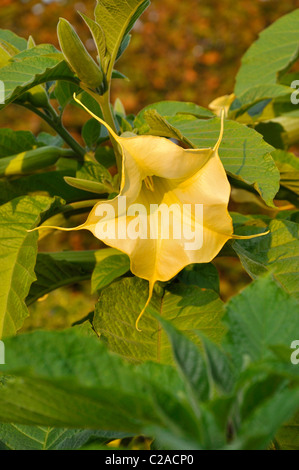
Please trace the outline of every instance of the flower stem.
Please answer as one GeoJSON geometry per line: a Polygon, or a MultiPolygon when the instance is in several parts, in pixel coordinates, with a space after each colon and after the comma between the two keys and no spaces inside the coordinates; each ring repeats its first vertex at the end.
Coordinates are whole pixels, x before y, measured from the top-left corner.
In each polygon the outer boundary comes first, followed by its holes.
{"type": "MultiPolygon", "coordinates": [[[[118,133],[113,115],[110,104],[110,91],[111,89],[109,84],[107,91],[102,95],[97,94],[81,84],[82,88],[96,100],[100,106],[105,121],[111,128],[116,134],[118,133]]],[[[114,149],[115,155],[118,171],[121,175],[122,167],[122,160],[117,142],[116,143],[111,135],[111,141],[114,149]]]]}
{"type": "Polygon", "coordinates": [[[22,106],[28,109],[33,112],[45,121],[51,127],[55,130],[76,154],[83,158],[84,158],[86,152],[84,148],[75,140],[62,124],[60,116],[58,116],[55,110],[50,106],[43,112],[37,108],[29,104],[18,103],[22,106]]]}

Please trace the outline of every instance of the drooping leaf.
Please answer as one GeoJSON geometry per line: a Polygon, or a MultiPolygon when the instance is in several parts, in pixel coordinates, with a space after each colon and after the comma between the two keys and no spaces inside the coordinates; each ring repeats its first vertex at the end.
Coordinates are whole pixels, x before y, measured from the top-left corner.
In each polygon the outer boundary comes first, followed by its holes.
{"type": "Polygon", "coordinates": [[[39,222],[41,213],[49,210],[54,200],[44,197],[21,197],[7,203],[0,207],[0,234],[1,284],[0,307],[0,338],[13,335],[20,329],[23,323],[24,319],[29,315],[24,301],[29,291],[30,286],[34,280],[34,268],[37,252],[37,233],[27,233],[27,230],[32,228],[39,222]]]}

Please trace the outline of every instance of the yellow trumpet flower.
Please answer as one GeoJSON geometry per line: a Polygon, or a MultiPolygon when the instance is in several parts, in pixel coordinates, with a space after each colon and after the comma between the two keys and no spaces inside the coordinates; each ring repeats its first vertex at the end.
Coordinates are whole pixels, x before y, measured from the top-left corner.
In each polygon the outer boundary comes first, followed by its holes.
{"type": "Polygon", "coordinates": [[[87,229],[109,246],[119,249],[130,257],[131,272],[137,276],[149,281],[149,295],[148,300],[136,322],[136,329],[143,313],[150,302],[155,281],[168,281],[186,266],[192,263],[207,263],[214,259],[226,242],[232,238],[250,238],[233,236],[233,225],[228,209],[231,188],[224,168],[218,154],[218,149],[223,135],[224,117],[222,113],[220,136],[214,148],[198,149],[184,149],[168,139],[156,136],[146,136],[120,137],[101,119],[85,107],[75,96],[74,98],[88,113],[105,126],[122,154],[122,173],[120,193],[114,200],[98,202],[93,208],[84,224],[72,230],[87,229]],[[190,242],[190,234],[200,234],[195,245],[190,242]],[[143,207],[145,211],[144,217],[136,217],[143,207]],[[127,212],[123,201],[132,208],[127,212]],[[182,208],[179,212],[172,211],[173,207],[182,208]],[[180,212],[183,220],[178,220],[180,212]]]}

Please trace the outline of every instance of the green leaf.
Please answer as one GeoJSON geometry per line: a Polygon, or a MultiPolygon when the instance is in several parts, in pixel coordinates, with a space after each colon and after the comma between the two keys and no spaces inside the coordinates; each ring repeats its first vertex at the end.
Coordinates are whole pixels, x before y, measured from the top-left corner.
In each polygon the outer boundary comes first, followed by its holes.
{"type": "Polygon", "coordinates": [[[189,265],[182,270],[177,276],[180,281],[188,285],[192,285],[197,286],[203,289],[209,289],[213,290],[219,294],[220,291],[219,278],[218,272],[215,266],[211,263],[206,263],[202,264],[193,264],[189,265]]]}
{"type": "Polygon", "coordinates": [[[231,347],[231,352],[234,362],[241,364],[243,360],[258,361],[273,357],[273,353],[269,348],[273,346],[280,345],[290,346],[295,337],[294,332],[298,331],[299,325],[299,303],[287,293],[269,276],[258,280],[251,284],[243,291],[229,301],[226,307],[227,312],[225,318],[225,322],[229,328],[226,341],[231,347]]]}
{"type": "Polygon", "coordinates": [[[31,426],[11,424],[0,424],[0,441],[10,450],[77,450],[92,440],[103,443],[111,439],[115,439],[127,437],[127,434],[114,432],[90,430],[63,429],[38,426],[31,426]]]}
{"type": "Polygon", "coordinates": [[[0,41],[4,41],[12,45],[16,48],[21,51],[27,49],[27,43],[26,39],[20,37],[16,35],[16,34],[9,30],[0,29],[0,41]]]}
{"type": "Polygon", "coordinates": [[[89,149],[93,149],[96,145],[101,135],[103,127],[98,121],[92,118],[92,119],[88,120],[83,127],[82,132],[82,136],[86,144],[89,148],[89,149]]]}
{"type": "Polygon", "coordinates": [[[47,50],[44,46],[37,46],[14,56],[14,61],[5,66],[0,69],[0,78],[5,84],[5,104],[1,105],[0,109],[19,98],[23,93],[40,84],[56,80],[65,80],[78,83],[78,81],[70,70],[63,58],[62,54],[57,52],[53,46],[49,46],[47,50]]]}
{"type": "Polygon", "coordinates": [[[166,291],[155,294],[147,310],[144,314],[139,325],[141,332],[136,331],[135,323],[147,300],[148,286],[147,282],[137,278],[126,278],[114,283],[102,291],[95,310],[94,323],[94,328],[108,344],[110,349],[131,360],[137,362],[149,360],[165,363],[172,363],[172,353],[167,337],[151,314],[158,314],[167,320],[172,322],[174,326],[181,331],[186,333],[188,337],[199,343],[198,337],[193,330],[200,330],[212,339],[219,341],[223,333],[223,327],[221,323],[221,318],[223,309],[221,301],[215,291],[203,289],[197,286],[179,284],[167,287],[166,291]]]}
{"type": "Polygon", "coordinates": [[[294,154],[280,150],[275,150],[277,151],[272,152],[272,155],[281,175],[280,184],[285,187],[292,191],[299,196],[299,159],[294,154]]]}
{"type": "Polygon", "coordinates": [[[110,256],[97,263],[92,275],[92,294],[96,291],[100,290],[112,283],[116,279],[127,273],[130,269],[130,261],[129,257],[125,254],[120,252],[110,256]]]}
{"type": "Polygon", "coordinates": [[[89,28],[92,34],[95,43],[97,47],[97,49],[101,64],[104,64],[104,61],[106,53],[106,41],[104,33],[101,26],[93,20],[81,12],[79,12],[79,13],[89,28]]]}
{"type": "Polygon", "coordinates": [[[35,274],[37,279],[32,285],[28,296],[26,300],[27,305],[29,305],[50,292],[64,286],[90,279],[94,268],[101,264],[106,258],[110,259],[116,256],[117,250],[110,248],[106,248],[96,251],[91,250],[87,251],[78,251],[70,252],[64,251],[60,253],[38,253],[35,269],[35,274]]]}
{"type": "Polygon", "coordinates": [[[155,111],[159,114],[164,117],[172,117],[178,115],[192,115],[198,118],[213,118],[214,114],[210,110],[189,102],[169,101],[163,101],[149,105],[139,112],[135,120],[135,127],[139,129],[141,133],[145,133],[149,131],[149,127],[145,118],[145,114],[149,111],[155,111]]]}
{"type": "MultiPolygon", "coordinates": [[[[257,190],[268,205],[273,206],[273,199],[279,189],[279,172],[274,162],[270,153],[274,149],[263,140],[262,136],[254,130],[236,122],[227,120],[224,125],[224,135],[219,150],[219,154],[226,171],[235,178],[253,186],[257,190]]],[[[176,130],[182,138],[195,148],[201,148],[214,147],[219,136],[220,126],[220,118],[204,120],[191,116],[176,116],[174,117],[162,117],[166,124],[176,130]]],[[[170,136],[159,124],[157,130],[160,135],[170,136]]],[[[156,129],[151,128],[150,133],[156,129]]]]}
{"type": "Polygon", "coordinates": [[[279,446],[279,449],[286,450],[299,450],[299,413],[298,413],[282,427],[280,429],[275,437],[276,444],[277,442],[279,446]]]}
{"type": "Polygon", "coordinates": [[[45,146],[50,146],[63,147],[64,145],[64,140],[58,134],[54,135],[50,134],[46,132],[42,132],[38,134],[37,139],[38,143],[45,146]]]}
{"type": "Polygon", "coordinates": [[[232,363],[228,355],[217,345],[208,340],[207,338],[200,334],[200,338],[203,344],[208,368],[210,376],[214,383],[219,389],[225,393],[229,394],[231,392],[235,382],[234,372],[232,363]]]}
{"type": "MultiPolygon", "coordinates": [[[[255,279],[260,275],[267,272],[271,272],[275,278],[285,290],[299,299],[299,267],[298,263],[299,249],[299,224],[286,220],[269,220],[269,226],[270,234],[263,237],[249,240],[235,240],[232,245],[234,250],[238,254],[243,266],[250,276],[255,279]]],[[[237,230],[241,235],[246,233],[247,235],[251,233],[256,233],[256,227],[266,227],[267,217],[264,222],[253,220],[244,226],[243,230],[237,230]]]]}
{"type": "MultiPolygon", "coordinates": [[[[20,196],[30,194],[30,195],[39,194],[46,195],[52,197],[58,195],[68,203],[82,200],[82,191],[71,187],[64,181],[65,171],[51,171],[44,173],[39,173],[29,176],[25,176],[11,180],[0,180],[0,203],[2,204],[20,196]]],[[[84,199],[94,199],[94,193],[84,193],[84,199]]]]}
{"type": "Polygon", "coordinates": [[[263,98],[275,97],[279,95],[288,94],[290,89],[282,85],[278,84],[280,78],[292,65],[298,58],[299,53],[298,42],[299,37],[298,33],[299,27],[299,8],[291,13],[282,17],[261,33],[259,38],[249,49],[243,57],[241,66],[236,79],[235,94],[242,105],[256,101],[263,98]]]}
{"type": "Polygon", "coordinates": [[[65,439],[79,433],[75,430],[60,429],[41,427],[26,426],[11,424],[0,424],[0,441],[7,446],[9,450],[52,450],[57,448],[65,439]]]}
{"type": "Polygon", "coordinates": [[[65,81],[59,80],[56,85],[54,94],[62,110],[72,101],[73,101],[73,95],[79,91],[79,86],[74,83],[69,82],[65,81]]]}
{"type": "Polygon", "coordinates": [[[259,450],[266,449],[274,438],[278,428],[283,425],[286,421],[290,420],[299,407],[299,389],[290,390],[286,389],[274,394],[276,395],[267,400],[266,403],[254,410],[251,416],[243,425],[238,438],[240,442],[239,448],[243,450],[250,450],[254,449],[259,450]]]}
{"type": "Polygon", "coordinates": [[[31,334],[21,335],[6,341],[7,366],[0,366],[1,371],[14,377],[6,377],[4,384],[0,385],[0,421],[5,422],[17,422],[21,424],[33,424],[62,427],[101,429],[147,434],[149,426],[156,425],[175,433],[183,433],[175,424],[177,418],[182,421],[186,427],[185,434],[196,441],[197,433],[197,426],[192,412],[185,399],[183,385],[174,368],[151,364],[145,364],[138,367],[130,365],[114,354],[110,354],[102,343],[94,336],[82,336],[75,328],[61,332],[35,332],[31,334]]]}
{"type": "MultiPolygon", "coordinates": [[[[97,0],[97,5],[95,9],[95,17],[96,21],[101,27],[104,34],[106,45],[106,52],[107,66],[104,62],[104,71],[107,72],[109,66],[109,69],[112,74],[112,69],[123,40],[128,34],[137,20],[149,5],[151,1],[147,0],[97,0]]],[[[103,49],[105,45],[98,43],[98,49],[103,49]]]]}
{"type": "Polygon", "coordinates": [[[209,398],[210,390],[209,378],[205,361],[196,344],[194,343],[178,330],[169,322],[160,316],[157,317],[167,334],[172,347],[173,354],[177,367],[190,390],[191,400],[195,400],[194,406],[196,410],[198,405],[197,401],[205,401],[209,398]]]}
{"type": "Polygon", "coordinates": [[[27,131],[14,131],[8,128],[2,128],[0,131],[0,158],[6,157],[17,154],[22,152],[31,150],[37,146],[37,141],[35,137],[31,132],[27,131]]]}
{"type": "Polygon", "coordinates": [[[32,285],[28,296],[26,300],[27,305],[30,305],[37,300],[52,291],[61,287],[85,280],[90,279],[91,275],[91,270],[86,270],[82,268],[79,262],[69,262],[67,259],[67,253],[65,253],[66,260],[62,259],[56,259],[55,254],[38,253],[35,269],[35,274],[37,279],[32,285]]]}
{"type": "Polygon", "coordinates": [[[51,207],[53,200],[43,197],[22,197],[14,200],[0,207],[0,238],[1,280],[2,286],[0,300],[0,336],[1,338],[15,334],[21,327],[25,318],[29,315],[24,301],[29,291],[30,286],[34,280],[34,268],[37,251],[37,233],[29,233],[26,231],[36,226],[40,219],[40,215],[51,207]]]}

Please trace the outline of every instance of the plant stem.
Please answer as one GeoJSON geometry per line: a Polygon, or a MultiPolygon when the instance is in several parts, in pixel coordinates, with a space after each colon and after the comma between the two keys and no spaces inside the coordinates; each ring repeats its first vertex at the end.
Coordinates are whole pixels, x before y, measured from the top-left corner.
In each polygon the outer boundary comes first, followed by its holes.
{"type": "MultiPolygon", "coordinates": [[[[117,129],[115,123],[114,118],[112,114],[110,103],[110,85],[107,91],[106,91],[104,95],[100,96],[98,100],[99,104],[100,104],[104,119],[116,134],[117,133],[117,129]]],[[[118,171],[121,175],[122,167],[122,161],[119,149],[120,148],[113,138],[111,139],[115,154],[116,162],[118,170],[118,171]]]]}
{"type": "MultiPolygon", "coordinates": [[[[101,108],[104,120],[111,128],[117,135],[117,130],[114,119],[111,109],[110,102],[110,92],[111,88],[110,83],[106,92],[102,95],[95,93],[83,85],[83,87],[81,83],[82,88],[89,94],[97,101],[101,108]]],[[[116,143],[114,139],[111,135],[111,141],[114,149],[116,160],[118,171],[121,175],[122,167],[122,161],[117,142],[116,143]]]]}
{"type": "Polygon", "coordinates": [[[37,108],[29,104],[18,103],[22,106],[28,109],[33,112],[44,120],[51,127],[57,132],[69,146],[73,151],[81,157],[84,158],[86,152],[84,148],[77,142],[65,128],[62,123],[60,118],[55,111],[51,106],[47,109],[49,113],[43,112],[37,108]]]}
{"type": "Polygon", "coordinates": [[[109,90],[105,92],[105,94],[101,96],[101,100],[98,102],[100,103],[104,119],[107,123],[114,131],[117,134],[117,130],[114,119],[111,109],[110,102],[110,89],[107,89],[109,90]]]}

